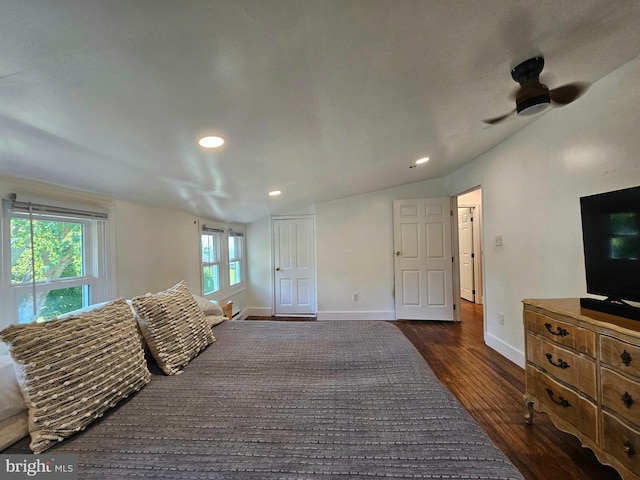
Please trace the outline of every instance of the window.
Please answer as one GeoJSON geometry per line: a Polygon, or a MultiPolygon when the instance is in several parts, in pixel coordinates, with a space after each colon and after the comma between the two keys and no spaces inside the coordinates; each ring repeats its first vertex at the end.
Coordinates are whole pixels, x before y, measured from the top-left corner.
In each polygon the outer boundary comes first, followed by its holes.
{"type": "Polygon", "coordinates": [[[242,275],[244,240],[244,234],[241,232],[230,230],[228,237],[229,263],[229,286],[232,287],[243,283],[243,273],[242,275]]]}
{"type": "Polygon", "coordinates": [[[105,240],[105,223],[107,216],[106,212],[87,211],[22,202],[11,199],[4,202],[5,231],[3,239],[4,276],[11,280],[3,283],[6,287],[3,295],[11,306],[9,314],[2,323],[26,323],[34,321],[44,321],[68,312],[107,299],[105,240]]]}
{"type": "Polygon", "coordinates": [[[236,226],[232,228],[225,224],[206,225],[202,225],[200,236],[202,276],[202,295],[219,300],[223,300],[245,288],[245,272],[244,257],[245,241],[243,228],[236,226]]]}
{"type": "Polygon", "coordinates": [[[208,227],[203,225],[201,235],[201,253],[203,293],[205,296],[219,292],[222,285],[221,278],[222,248],[221,250],[222,236],[225,230],[208,227]]]}

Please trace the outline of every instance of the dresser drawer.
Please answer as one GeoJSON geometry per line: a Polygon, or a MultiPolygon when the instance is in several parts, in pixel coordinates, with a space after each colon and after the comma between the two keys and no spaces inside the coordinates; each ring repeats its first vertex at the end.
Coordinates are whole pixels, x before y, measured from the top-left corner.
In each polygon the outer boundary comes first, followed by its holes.
{"type": "Polygon", "coordinates": [[[594,403],[558,382],[543,372],[530,365],[526,365],[527,387],[533,389],[532,393],[538,400],[540,410],[545,411],[572,425],[578,430],[595,442],[597,441],[597,408],[594,403]]]}
{"type": "Polygon", "coordinates": [[[640,323],[609,314],[591,311],[582,307],[580,299],[530,299],[524,300],[525,354],[525,389],[524,399],[527,410],[524,418],[527,423],[533,423],[533,408],[547,414],[556,427],[577,437],[583,445],[592,449],[601,461],[614,467],[624,480],[640,480],[640,323]]]}
{"type": "Polygon", "coordinates": [[[623,372],[640,377],[640,347],[632,345],[617,339],[602,334],[600,337],[601,362],[605,363],[623,372]]]}
{"type": "Polygon", "coordinates": [[[594,360],[587,356],[573,352],[567,348],[528,333],[527,338],[527,359],[555,378],[577,389],[595,400],[597,396],[596,377],[596,365],[594,360]]]}
{"type": "Polygon", "coordinates": [[[640,475],[640,433],[619,421],[611,415],[603,412],[603,424],[605,433],[603,449],[609,453],[635,474],[640,475]]]}
{"type": "Polygon", "coordinates": [[[604,408],[611,410],[619,414],[619,416],[637,425],[640,425],[640,384],[607,368],[601,368],[602,390],[602,404],[604,408]]]}
{"type": "Polygon", "coordinates": [[[542,314],[530,311],[525,311],[524,316],[525,328],[531,331],[539,334],[553,342],[570,347],[582,353],[585,353],[593,357],[596,357],[596,340],[595,333],[572,324],[564,322],[542,314]]]}

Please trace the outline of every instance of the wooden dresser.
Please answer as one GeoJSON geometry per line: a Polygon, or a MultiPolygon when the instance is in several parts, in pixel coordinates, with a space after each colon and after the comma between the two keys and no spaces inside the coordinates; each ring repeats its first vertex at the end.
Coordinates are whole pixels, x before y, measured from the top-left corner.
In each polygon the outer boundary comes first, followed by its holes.
{"type": "Polygon", "coordinates": [[[556,427],[577,437],[585,447],[591,448],[602,463],[613,466],[625,480],[640,480],[640,322],[581,308],[577,299],[524,300],[524,317],[526,364],[526,390],[524,399],[527,409],[526,422],[533,423],[533,409],[547,413],[556,427]]]}

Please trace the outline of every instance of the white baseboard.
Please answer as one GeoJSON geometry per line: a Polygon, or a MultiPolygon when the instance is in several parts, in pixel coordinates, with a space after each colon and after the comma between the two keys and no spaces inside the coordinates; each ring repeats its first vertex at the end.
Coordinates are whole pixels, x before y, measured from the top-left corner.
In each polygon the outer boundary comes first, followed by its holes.
{"type": "Polygon", "coordinates": [[[493,349],[514,363],[522,368],[526,367],[525,366],[525,360],[524,353],[507,344],[501,340],[494,336],[489,333],[485,333],[484,341],[486,345],[493,349]]]}
{"type": "Polygon", "coordinates": [[[272,317],[272,311],[271,307],[249,307],[242,311],[243,315],[243,319],[249,316],[268,317],[272,317]]]}
{"type": "Polygon", "coordinates": [[[395,320],[395,311],[322,311],[317,314],[317,320],[380,320],[384,321],[391,320],[395,320]]]}
{"type": "MultiPolygon", "coordinates": [[[[321,311],[316,314],[317,320],[381,320],[385,321],[390,320],[395,320],[395,311],[321,311]]],[[[241,313],[243,318],[247,318],[248,316],[267,317],[272,317],[272,309],[269,307],[250,307],[245,309],[241,313]]],[[[237,314],[235,318],[239,317],[241,314],[237,314]]]]}
{"type": "Polygon", "coordinates": [[[246,309],[243,309],[233,316],[233,320],[243,320],[247,318],[249,316],[247,307],[246,309]]]}

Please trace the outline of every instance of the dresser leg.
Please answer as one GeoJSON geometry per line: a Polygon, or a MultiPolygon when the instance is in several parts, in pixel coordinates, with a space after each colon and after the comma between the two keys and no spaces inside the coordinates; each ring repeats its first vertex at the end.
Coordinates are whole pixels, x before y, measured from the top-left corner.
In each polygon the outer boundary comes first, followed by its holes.
{"type": "Polygon", "coordinates": [[[527,410],[527,412],[525,415],[525,422],[528,424],[532,424],[534,415],[533,402],[528,400],[525,400],[525,406],[527,410]]]}

